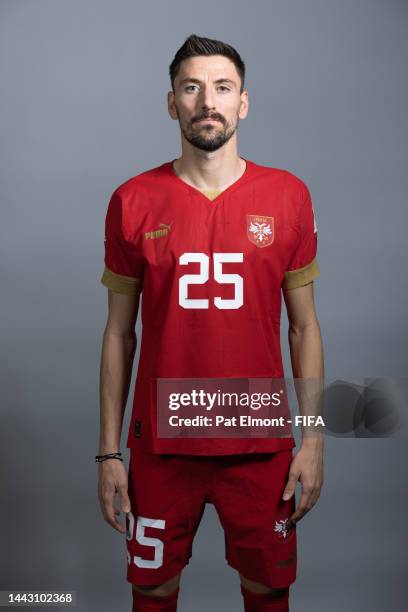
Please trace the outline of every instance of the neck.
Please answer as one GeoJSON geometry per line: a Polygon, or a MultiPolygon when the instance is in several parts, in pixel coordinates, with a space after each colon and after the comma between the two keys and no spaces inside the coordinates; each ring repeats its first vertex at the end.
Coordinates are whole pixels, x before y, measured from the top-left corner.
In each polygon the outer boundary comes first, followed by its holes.
{"type": "Polygon", "coordinates": [[[244,174],[246,168],[246,164],[245,160],[239,157],[235,150],[233,153],[221,150],[213,152],[207,152],[191,147],[190,151],[183,151],[182,156],[174,161],[173,167],[177,175],[183,180],[198,189],[213,190],[224,190],[244,174]]]}

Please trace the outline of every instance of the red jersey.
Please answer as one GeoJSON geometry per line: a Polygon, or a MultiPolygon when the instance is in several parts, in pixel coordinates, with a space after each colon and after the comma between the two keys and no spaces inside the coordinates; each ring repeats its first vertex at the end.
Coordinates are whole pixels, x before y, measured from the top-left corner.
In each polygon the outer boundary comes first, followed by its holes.
{"type": "Polygon", "coordinates": [[[284,378],[280,341],[282,288],[293,288],[307,284],[319,275],[317,259],[317,233],[310,193],[305,183],[289,171],[260,165],[246,159],[245,173],[230,186],[216,195],[193,187],[176,175],[172,160],[123,182],[112,194],[107,211],[105,229],[105,268],[101,282],[112,290],[129,294],[135,293],[137,280],[143,278],[141,313],[142,327],[141,346],[127,446],[131,448],[138,444],[141,448],[156,453],[218,455],[254,452],[274,452],[295,447],[293,436],[274,438],[158,438],[156,428],[156,395],[154,382],[159,378],[284,378]]]}

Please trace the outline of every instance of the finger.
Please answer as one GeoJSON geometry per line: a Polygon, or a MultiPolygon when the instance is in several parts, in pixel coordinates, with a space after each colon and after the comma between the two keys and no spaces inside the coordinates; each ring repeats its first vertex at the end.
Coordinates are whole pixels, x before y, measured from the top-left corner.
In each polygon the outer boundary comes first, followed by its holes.
{"type": "Polygon", "coordinates": [[[308,505],[310,500],[310,496],[309,492],[302,491],[302,494],[298,505],[294,513],[290,516],[289,520],[291,524],[296,524],[308,511],[308,505]]]}
{"type": "Polygon", "coordinates": [[[313,507],[317,502],[320,496],[320,489],[317,489],[313,494],[311,498],[311,507],[313,507]]]}
{"type": "Polygon", "coordinates": [[[116,510],[107,510],[104,516],[107,523],[108,522],[113,528],[123,534],[126,530],[124,526],[116,519],[115,514],[120,514],[120,510],[114,511],[116,510]]]}
{"type": "Polygon", "coordinates": [[[293,495],[295,493],[296,485],[299,475],[292,472],[290,472],[289,475],[287,483],[282,496],[282,499],[286,501],[290,499],[293,495]]]}
{"type": "Polygon", "coordinates": [[[315,504],[311,497],[308,497],[302,501],[301,502],[295,512],[290,518],[290,519],[293,523],[297,523],[298,522],[312,509],[315,504]]]}
{"type": "Polygon", "coordinates": [[[118,492],[120,500],[120,505],[122,512],[127,513],[131,511],[131,507],[130,500],[128,494],[127,485],[122,485],[124,486],[119,487],[118,492]]]}
{"type": "Polygon", "coordinates": [[[320,495],[321,486],[318,483],[310,485],[304,486],[303,485],[302,489],[307,495],[308,493],[308,497],[306,500],[306,505],[309,511],[314,505],[315,505],[320,495]]]}
{"type": "Polygon", "coordinates": [[[288,522],[288,526],[291,527],[295,526],[304,516],[307,512],[307,508],[298,508],[294,514],[290,517],[288,522]]]}
{"type": "Polygon", "coordinates": [[[115,515],[120,514],[120,512],[114,505],[115,494],[110,491],[103,494],[101,501],[101,507],[104,518],[113,528],[122,533],[126,532],[125,531],[125,527],[117,520],[115,515]]]}

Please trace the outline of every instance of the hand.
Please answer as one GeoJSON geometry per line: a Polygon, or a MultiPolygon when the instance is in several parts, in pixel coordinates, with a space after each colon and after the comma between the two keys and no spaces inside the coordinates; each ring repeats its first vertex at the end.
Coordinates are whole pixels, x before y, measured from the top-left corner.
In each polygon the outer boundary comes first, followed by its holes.
{"type": "Polygon", "coordinates": [[[293,527],[316,503],[319,497],[323,483],[323,441],[319,438],[308,438],[310,439],[304,440],[300,449],[293,459],[290,468],[288,481],[283,494],[283,499],[288,501],[294,494],[297,481],[300,480],[302,487],[302,492],[300,502],[296,510],[289,519],[288,526],[293,527]]]}
{"type": "Polygon", "coordinates": [[[128,479],[126,470],[122,462],[116,459],[108,459],[99,463],[99,471],[98,494],[100,505],[104,519],[114,528],[121,533],[126,533],[126,527],[117,520],[117,516],[120,515],[120,510],[115,507],[115,494],[119,494],[121,510],[125,513],[130,512],[131,508],[130,501],[128,495],[128,479]]]}

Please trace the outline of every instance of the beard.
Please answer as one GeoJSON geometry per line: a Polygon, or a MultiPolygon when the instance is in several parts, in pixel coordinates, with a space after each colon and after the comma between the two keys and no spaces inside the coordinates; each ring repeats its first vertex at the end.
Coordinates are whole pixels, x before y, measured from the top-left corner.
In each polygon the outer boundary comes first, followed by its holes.
{"type": "Polygon", "coordinates": [[[238,126],[239,118],[237,117],[236,125],[229,124],[224,118],[219,115],[213,114],[211,115],[204,115],[204,117],[210,117],[218,120],[220,124],[200,124],[195,121],[187,126],[183,126],[179,115],[179,123],[181,131],[186,140],[193,146],[201,150],[208,152],[216,151],[224,145],[234,134],[238,126]]]}

